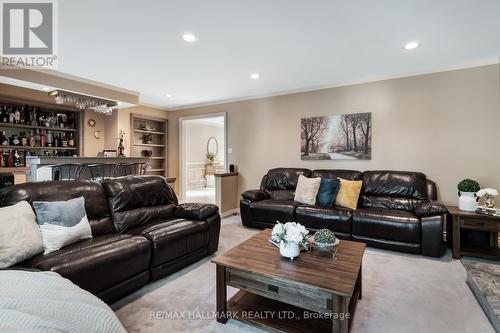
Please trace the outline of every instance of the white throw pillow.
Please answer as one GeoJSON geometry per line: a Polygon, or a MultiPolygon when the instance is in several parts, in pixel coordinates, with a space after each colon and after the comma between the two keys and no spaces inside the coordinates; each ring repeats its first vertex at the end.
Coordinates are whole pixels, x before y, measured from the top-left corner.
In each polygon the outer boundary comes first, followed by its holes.
{"type": "Polygon", "coordinates": [[[5,268],[28,259],[37,254],[41,253],[44,249],[42,241],[42,236],[40,230],[36,221],[36,217],[30,205],[27,201],[22,201],[14,205],[0,208],[0,269],[5,268]]]}
{"type": "Polygon", "coordinates": [[[43,244],[45,250],[44,255],[53,252],[65,246],[81,240],[90,238],[92,237],[91,228],[86,215],[85,208],[85,202],[83,197],[77,198],[65,201],[43,202],[33,201],[33,206],[37,216],[37,220],[42,234],[43,244]]]}
{"type": "Polygon", "coordinates": [[[300,175],[298,179],[297,187],[296,188],[294,200],[300,203],[314,205],[316,201],[316,197],[321,183],[321,177],[313,178],[308,178],[302,175],[300,175]]]}

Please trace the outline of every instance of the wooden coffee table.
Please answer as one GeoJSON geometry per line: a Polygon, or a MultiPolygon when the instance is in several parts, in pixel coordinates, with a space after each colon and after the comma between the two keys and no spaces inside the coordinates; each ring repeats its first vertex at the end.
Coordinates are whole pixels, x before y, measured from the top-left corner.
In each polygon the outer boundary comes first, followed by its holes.
{"type": "Polygon", "coordinates": [[[229,318],[240,320],[274,332],[348,332],[351,326],[358,300],[362,295],[362,260],[366,246],[364,243],[341,240],[334,260],[329,253],[314,250],[310,253],[302,252],[299,257],[291,261],[280,256],[278,249],[268,241],[271,235],[271,230],[267,229],[212,260],[216,265],[216,294],[217,320],[225,324],[229,318]],[[241,290],[227,302],[227,285],[241,290]]]}

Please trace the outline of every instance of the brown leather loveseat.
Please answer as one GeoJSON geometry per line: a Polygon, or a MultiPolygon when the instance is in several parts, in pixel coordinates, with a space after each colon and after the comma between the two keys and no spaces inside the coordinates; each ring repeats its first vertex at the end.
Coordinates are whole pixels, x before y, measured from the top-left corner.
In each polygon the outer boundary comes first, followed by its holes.
{"type": "Polygon", "coordinates": [[[334,231],[339,238],[350,239],[364,242],[370,246],[430,256],[441,256],[443,248],[443,226],[446,221],[447,209],[437,201],[436,185],[423,174],[418,172],[380,170],[360,172],[353,170],[314,170],[295,168],[278,168],[269,170],[262,180],[260,190],[243,191],[240,203],[241,216],[243,225],[260,228],[272,228],[277,221],[285,222],[292,221],[300,223],[312,231],[324,228],[334,231]],[[356,210],[335,206],[304,205],[294,201],[294,194],[299,175],[334,179],[338,177],[350,180],[362,180],[363,184],[356,210]]]}
{"type": "Polygon", "coordinates": [[[148,283],[174,272],[216,251],[218,247],[220,227],[220,218],[217,205],[189,203],[179,205],[176,195],[162,176],[137,176],[111,179],[105,181],[101,184],[89,181],[75,181],[28,183],[0,190],[0,206],[12,205],[22,200],[32,201],[61,201],[83,196],[85,200],[85,207],[92,231],[93,238],[64,247],[47,255],[38,255],[20,264],[27,268],[55,271],[108,303],[126,295],[148,283]]]}

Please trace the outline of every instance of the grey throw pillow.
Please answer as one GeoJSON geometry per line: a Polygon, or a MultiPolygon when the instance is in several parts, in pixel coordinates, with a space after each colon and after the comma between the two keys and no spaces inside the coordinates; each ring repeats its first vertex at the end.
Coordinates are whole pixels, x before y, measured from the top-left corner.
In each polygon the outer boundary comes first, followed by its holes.
{"type": "Polygon", "coordinates": [[[38,201],[33,202],[33,204],[42,236],[45,254],[53,252],[63,247],[81,240],[91,238],[92,236],[90,225],[87,218],[85,208],[85,202],[83,197],[79,197],[71,200],[63,201],[46,202],[38,201]]]}

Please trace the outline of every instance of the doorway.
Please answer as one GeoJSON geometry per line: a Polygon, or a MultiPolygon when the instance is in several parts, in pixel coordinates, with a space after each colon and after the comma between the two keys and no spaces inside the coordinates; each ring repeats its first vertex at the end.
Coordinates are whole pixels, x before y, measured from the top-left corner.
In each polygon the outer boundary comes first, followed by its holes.
{"type": "Polygon", "coordinates": [[[224,173],[227,169],[226,128],[226,113],[219,113],[196,116],[179,118],[181,159],[180,160],[180,173],[181,201],[188,202],[215,203],[215,173],[224,173]]]}

